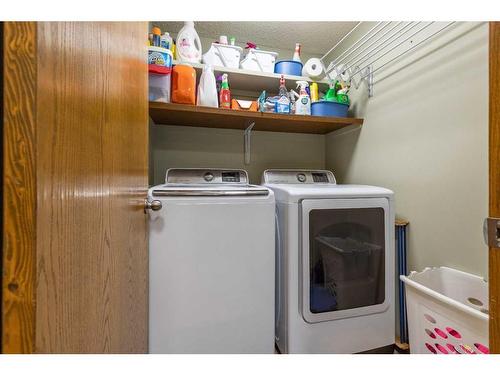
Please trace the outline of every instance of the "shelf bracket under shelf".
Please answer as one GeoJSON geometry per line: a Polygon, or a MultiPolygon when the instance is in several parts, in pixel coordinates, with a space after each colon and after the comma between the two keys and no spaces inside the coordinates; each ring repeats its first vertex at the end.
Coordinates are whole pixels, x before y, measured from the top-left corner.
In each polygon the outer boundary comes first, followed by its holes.
{"type": "Polygon", "coordinates": [[[247,121],[247,126],[244,132],[244,163],[245,165],[249,165],[251,161],[251,132],[255,124],[255,122],[251,121],[247,121]]]}

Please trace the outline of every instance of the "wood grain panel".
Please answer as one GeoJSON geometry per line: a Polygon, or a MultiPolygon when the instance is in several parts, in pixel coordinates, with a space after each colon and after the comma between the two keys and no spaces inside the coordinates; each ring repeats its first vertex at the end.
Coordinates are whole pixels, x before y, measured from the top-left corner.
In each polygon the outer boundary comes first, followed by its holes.
{"type": "Polygon", "coordinates": [[[149,113],[151,117],[156,124],[164,124],[215,128],[236,129],[247,129],[250,120],[255,122],[254,130],[263,131],[320,134],[326,134],[350,125],[361,125],[364,119],[352,118],[326,117],[294,115],[287,115],[271,113],[252,112],[237,110],[229,110],[199,106],[169,103],[149,102],[149,113]]]}
{"type": "Polygon", "coordinates": [[[148,120],[146,48],[147,23],[57,23],[38,23],[37,162],[38,205],[37,218],[37,323],[36,352],[55,353],[139,353],[147,351],[147,287],[148,271],[146,217],[142,212],[148,181],[148,120]]]}
{"type": "Polygon", "coordinates": [[[36,24],[32,22],[8,22],[4,24],[3,43],[4,51],[3,70],[4,81],[3,88],[3,235],[2,241],[3,265],[2,290],[2,349],[4,353],[31,353],[34,349],[35,321],[35,277],[36,273],[35,262],[36,241],[35,218],[36,206],[35,131],[36,40],[36,24]]]}
{"type": "MultiPolygon", "coordinates": [[[[489,215],[492,217],[500,217],[500,22],[490,22],[489,58],[489,136],[489,215]]],[[[490,352],[500,354],[500,249],[489,248],[489,297],[490,319],[489,332],[490,330],[490,352]]]]}

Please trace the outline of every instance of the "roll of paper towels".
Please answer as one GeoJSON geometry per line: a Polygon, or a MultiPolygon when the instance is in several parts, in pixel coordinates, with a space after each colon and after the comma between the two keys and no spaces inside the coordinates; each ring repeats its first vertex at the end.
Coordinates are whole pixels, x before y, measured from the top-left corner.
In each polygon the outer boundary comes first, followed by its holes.
{"type": "Polygon", "coordinates": [[[311,78],[311,79],[320,80],[323,78],[324,74],[323,64],[319,58],[312,58],[307,61],[302,70],[302,75],[311,78]]]}

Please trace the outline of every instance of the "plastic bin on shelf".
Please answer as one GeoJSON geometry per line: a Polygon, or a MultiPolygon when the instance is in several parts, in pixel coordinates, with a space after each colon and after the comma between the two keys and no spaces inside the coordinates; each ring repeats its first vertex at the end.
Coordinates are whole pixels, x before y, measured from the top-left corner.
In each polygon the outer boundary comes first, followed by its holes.
{"type": "Polygon", "coordinates": [[[399,276],[405,284],[407,304],[410,352],[420,354],[489,354],[488,341],[488,283],[481,277],[446,267],[438,267],[436,268],[427,268],[420,272],[411,272],[409,276],[399,276]]]}
{"type": "Polygon", "coordinates": [[[149,101],[153,101],[169,103],[170,101],[171,80],[171,76],[173,57],[172,52],[169,50],[164,48],[151,46],[148,50],[149,93],[149,101]]]}
{"type": "Polygon", "coordinates": [[[275,63],[279,53],[274,52],[258,50],[259,49],[249,48],[246,57],[241,61],[240,65],[242,69],[272,73],[274,72],[275,63]]]}
{"type": "Polygon", "coordinates": [[[171,99],[170,98],[171,78],[171,74],[158,74],[149,72],[149,101],[169,103],[171,99]]]}
{"type": "Polygon", "coordinates": [[[224,67],[233,68],[239,68],[242,48],[238,46],[220,44],[218,43],[212,43],[211,48],[203,56],[203,62],[212,66],[224,67]]]}

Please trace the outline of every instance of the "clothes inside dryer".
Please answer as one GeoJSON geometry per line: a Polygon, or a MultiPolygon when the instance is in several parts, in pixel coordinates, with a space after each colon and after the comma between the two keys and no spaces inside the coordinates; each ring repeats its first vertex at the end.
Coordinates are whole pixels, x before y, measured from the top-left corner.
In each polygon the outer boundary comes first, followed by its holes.
{"type": "Polygon", "coordinates": [[[384,262],[384,213],[382,208],[359,208],[355,209],[317,210],[310,211],[310,309],[312,313],[319,313],[350,309],[378,304],[384,302],[384,285],[385,281],[384,262]]]}

